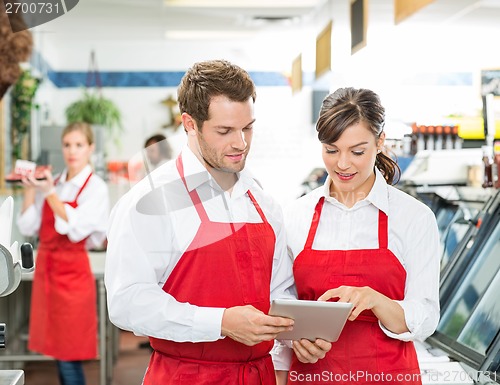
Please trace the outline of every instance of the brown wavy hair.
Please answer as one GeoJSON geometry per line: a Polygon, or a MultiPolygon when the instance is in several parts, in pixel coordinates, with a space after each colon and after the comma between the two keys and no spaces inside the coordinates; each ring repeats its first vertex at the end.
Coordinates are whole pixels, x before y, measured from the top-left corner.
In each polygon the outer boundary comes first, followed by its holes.
{"type": "MultiPolygon", "coordinates": [[[[379,96],[373,91],[366,89],[357,89],[349,87],[350,88],[341,88],[326,97],[323,101],[316,127],[318,134],[318,138],[321,143],[331,144],[337,141],[346,129],[360,122],[365,122],[368,126],[377,141],[383,132],[385,121],[385,110],[381,103],[379,96]]],[[[383,151],[376,155],[375,166],[380,170],[388,184],[396,184],[399,180],[401,171],[397,163],[383,151]]]]}
{"type": "Polygon", "coordinates": [[[196,63],[189,69],[183,77],[178,88],[178,101],[181,114],[185,112],[192,116],[200,130],[204,121],[209,119],[209,107],[212,97],[219,96],[226,96],[230,101],[241,102],[245,102],[251,97],[254,102],[256,98],[256,91],[254,83],[248,73],[240,67],[225,60],[210,60],[196,63]]]}
{"type": "Polygon", "coordinates": [[[14,2],[10,0],[5,0],[0,3],[0,101],[11,85],[15,84],[21,73],[20,63],[28,60],[31,54],[33,43],[31,32],[28,31],[21,14],[14,13],[7,15],[5,5],[14,2]],[[14,34],[13,30],[19,31],[14,34]]]}

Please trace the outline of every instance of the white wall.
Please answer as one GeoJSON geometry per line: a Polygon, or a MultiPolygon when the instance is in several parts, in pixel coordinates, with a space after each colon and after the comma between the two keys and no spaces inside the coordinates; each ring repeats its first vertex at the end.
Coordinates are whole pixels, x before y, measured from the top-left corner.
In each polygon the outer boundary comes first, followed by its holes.
{"type": "MultiPolygon", "coordinates": [[[[327,78],[327,87],[332,91],[340,86],[370,87],[380,94],[389,118],[406,121],[429,122],[441,121],[449,114],[474,115],[482,107],[479,90],[481,69],[499,67],[500,51],[492,48],[490,36],[494,36],[496,31],[460,29],[443,26],[424,26],[418,30],[393,25],[392,18],[369,23],[368,46],[351,57],[349,35],[349,0],[331,0],[325,2],[307,25],[286,37],[277,33],[267,36],[260,36],[240,41],[205,41],[180,44],[131,40],[118,43],[105,40],[73,43],[59,34],[47,34],[36,37],[44,55],[55,70],[87,70],[90,50],[95,49],[100,70],[129,71],[183,71],[195,61],[218,57],[229,59],[250,71],[273,71],[290,72],[291,61],[301,52],[303,56],[304,72],[314,71],[315,38],[329,20],[333,19],[332,60],[332,73],[327,78]],[[423,73],[436,74],[441,72],[467,72],[473,74],[473,84],[466,86],[447,86],[412,84],[412,79],[423,73]]],[[[306,86],[294,96],[288,87],[259,87],[256,108],[257,121],[253,151],[249,162],[269,190],[286,202],[295,196],[296,189],[311,169],[321,163],[311,118],[311,93],[313,89],[326,87],[318,82],[306,86]]],[[[159,102],[171,94],[175,96],[176,88],[104,88],[102,92],[119,106],[123,114],[124,131],[120,148],[108,147],[110,160],[126,160],[142,147],[144,139],[151,134],[158,131],[168,118],[167,108],[159,102]]],[[[79,96],[80,89],[47,89],[39,98],[50,106],[50,120],[64,125],[64,109],[79,96]]]]}
{"type": "MultiPolygon", "coordinates": [[[[255,108],[256,120],[253,145],[249,161],[249,165],[266,188],[283,202],[289,201],[297,196],[299,186],[312,168],[321,165],[321,159],[314,139],[311,121],[311,109],[310,92],[293,96],[288,87],[258,87],[258,94],[255,108]]],[[[104,88],[103,92],[105,96],[115,101],[122,112],[125,131],[122,136],[120,146],[108,143],[108,160],[128,161],[134,155],[142,149],[145,138],[154,133],[163,132],[168,136],[171,132],[163,130],[162,125],[168,120],[168,109],[160,102],[172,93],[175,97],[176,88],[104,88]]],[[[79,97],[81,91],[77,89],[61,89],[53,92],[49,124],[64,124],[64,108],[79,97]]],[[[184,133],[181,128],[172,141],[176,150],[184,143],[184,133]]]]}

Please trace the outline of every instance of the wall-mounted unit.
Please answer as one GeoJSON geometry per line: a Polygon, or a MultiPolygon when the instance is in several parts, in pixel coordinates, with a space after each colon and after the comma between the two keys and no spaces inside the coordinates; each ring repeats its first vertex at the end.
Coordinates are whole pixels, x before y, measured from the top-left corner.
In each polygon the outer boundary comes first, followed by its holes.
{"type": "Polygon", "coordinates": [[[332,21],[330,21],[324,29],[319,34],[316,39],[316,68],[315,73],[316,79],[323,75],[331,70],[331,52],[332,30],[332,21]]]}
{"type": "Polygon", "coordinates": [[[350,11],[350,18],[351,40],[351,54],[354,54],[362,48],[366,46],[367,42],[367,34],[368,12],[368,0],[351,0],[350,11]]]}

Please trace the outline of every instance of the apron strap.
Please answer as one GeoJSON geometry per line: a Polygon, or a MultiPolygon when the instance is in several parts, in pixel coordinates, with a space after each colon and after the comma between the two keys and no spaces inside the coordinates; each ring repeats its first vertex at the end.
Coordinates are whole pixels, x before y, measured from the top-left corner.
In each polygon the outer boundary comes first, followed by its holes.
{"type": "Polygon", "coordinates": [[[319,200],[315,207],[315,210],[311,224],[306,242],[304,248],[304,250],[309,250],[313,247],[312,246],[318,226],[320,217],[324,202],[325,198],[323,195],[319,200]]]}
{"type": "MultiPolygon", "coordinates": [[[[204,208],[200,198],[196,190],[189,191],[185,177],[184,172],[183,163],[182,158],[180,153],[176,160],[176,166],[182,181],[195,207],[202,222],[208,222],[209,220],[208,216],[204,208]]],[[[261,218],[263,223],[267,224],[268,222],[260,206],[254,197],[248,189],[247,193],[249,197],[261,218]]]]}
{"type": "Polygon", "coordinates": [[[80,189],[77,194],[74,200],[76,202],[78,198],[88,183],[93,174],[92,172],[91,172],[80,189]]]}
{"type": "Polygon", "coordinates": [[[388,217],[383,211],[379,209],[378,231],[379,243],[379,248],[382,249],[387,249],[388,247],[388,217]]]}
{"type": "Polygon", "coordinates": [[[184,172],[183,163],[182,158],[180,153],[176,160],[176,166],[182,181],[193,203],[202,222],[208,222],[209,220],[208,216],[203,206],[200,198],[196,190],[189,191],[185,177],[184,172]]]}
{"type": "MultiPolygon", "coordinates": [[[[318,226],[321,213],[324,202],[325,196],[321,197],[316,205],[315,210],[309,231],[305,245],[303,250],[310,250],[312,246],[318,226]]],[[[379,249],[388,249],[388,216],[381,210],[379,210],[378,225],[378,233],[379,249]]]]}
{"type": "MultiPolygon", "coordinates": [[[[88,183],[93,173],[91,172],[80,189],[77,193],[76,197],[75,197],[74,201],[78,201],[77,200],[81,193],[88,183]]],[[[58,184],[61,177],[61,175],[60,173],[54,181],[54,186],[56,186],[58,184]]]]}
{"type": "Polygon", "coordinates": [[[247,193],[249,197],[254,205],[261,218],[263,222],[263,223],[267,224],[268,222],[260,206],[254,197],[253,194],[252,195],[249,189],[247,192],[247,193]]]}

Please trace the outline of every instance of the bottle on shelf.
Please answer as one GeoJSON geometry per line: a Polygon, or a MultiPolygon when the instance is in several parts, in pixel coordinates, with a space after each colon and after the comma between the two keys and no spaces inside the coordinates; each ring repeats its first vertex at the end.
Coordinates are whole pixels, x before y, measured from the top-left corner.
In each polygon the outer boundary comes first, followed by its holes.
{"type": "Polygon", "coordinates": [[[462,147],[462,139],[458,134],[458,127],[459,126],[455,125],[453,126],[452,127],[452,133],[453,145],[453,149],[461,149],[462,147]]]}
{"type": "Polygon", "coordinates": [[[435,127],[431,125],[429,126],[427,126],[427,132],[426,145],[426,149],[432,151],[434,150],[434,145],[435,139],[434,141],[435,127]]]}
{"type": "Polygon", "coordinates": [[[482,161],[483,160],[484,175],[482,187],[484,188],[493,187],[493,148],[488,145],[481,146],[483,155],[482,161]]]}
{"type": "Polygon", "coordinates": [[[443,128],[445,140],[445,148],[446,150],[450,150],[453,149],[453,143],[451,126],[447,125],[443,128]]]}
{"type": "Polygon", "coordinates": [[[495,161],[497,178],[495,184],[495,188],[500,188],[500,141],[495,141],[494,144],[494,159],[495,161]]]}
{"type": "Polygon", "coordinates": [[[426,133],[426,127],[427,126],[421,125],[418,126],[417,147],[417,152],[424,150],[425,150],[426,138],[425,139],[426,133]]]}
{"type": "Polygon", "coordinates": [[[435,142],[434,144],[435,150],[439,150],[438,151],[443,149],[443,127],[440,125],[439,125],[435,127],[435,142]]]}
{"type": "Polygon", "coordinates": [[[408,134],[404,134],[402,141],[402,149],[401,147],[402,152],[402,156],[403,156],[407,157],[412,155],[412,135],[408,134]]]}
{"type": "Polygon", "coordinates": [[[412,126],[411,142],[410,155],[414,156],[417,152],[417,148],[418,132],[418,127],[416,123],[413,123],[412,126]]]}

